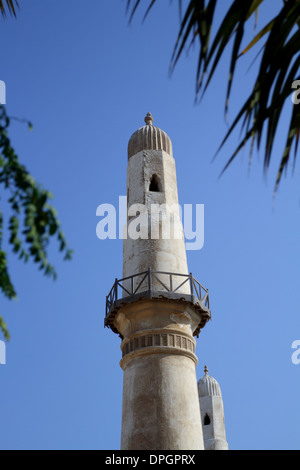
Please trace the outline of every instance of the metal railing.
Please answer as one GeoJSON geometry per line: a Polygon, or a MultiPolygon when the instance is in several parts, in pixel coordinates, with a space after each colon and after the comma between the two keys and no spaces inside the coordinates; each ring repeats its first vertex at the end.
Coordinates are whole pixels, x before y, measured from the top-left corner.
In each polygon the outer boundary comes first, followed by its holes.
{"type": "Polygon", "coordinates": [[[130,302],[142,297],[148,298],[159,297],[166,297],[174,299],[180,299],[194,303],[198,303],[206,312],[210,313],[209,296],[208,289],[204,288],[191,274],[183,274],[148,270],[119,280],[117,278],[112,288],[106,298],[106,318],[109,316],[112,310],[122,303],[130,302]]]}

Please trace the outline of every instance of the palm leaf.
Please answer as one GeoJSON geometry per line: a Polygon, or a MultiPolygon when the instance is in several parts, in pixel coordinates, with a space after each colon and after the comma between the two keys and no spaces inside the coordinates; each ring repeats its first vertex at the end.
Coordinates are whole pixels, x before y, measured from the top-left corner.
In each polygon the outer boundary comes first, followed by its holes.
{"type": "MultiPolygon", "coordinates": [[[[262,38],[266,37],[257,74],[253,88],[221,144],[219,151],[240,123],[242,130],[241,140],[224,168],[224,172],[246,144],[251,141],[249,161],[251,161],[254,144],[260,149],[265,128],[266,132],[264,167],[265,172],[269,168],[273,151],[274,143],[283,109],[291,93],[291,87],[299,72],[300,16],[300,0],[284,0],[281,10],[256,34],[247,47],[240,51],[247,23],[254,13],[257,17],[258,10],[264,0],[232,0],[228,9],[212,41],[211,32],[214,21],[217,0],[190,0],[182,17],[181,24],[171,59],[170,69],[173,71],[185,49],[199,39],[199,55],[196,76],[196,99],[201,91],[205,93],[226,50],[232,43],[232,47],[226,96],[225,113],[227,113],[235,75],[238,59],[256,45],[262,38]]],[[[295,145],[295,161],[300,133],[300,118],[299,107],[291,107],[291,119],[285,146],[281,160],[275,185],[276,192],[284,170],[288,167],[292,146],[295,145]]],[[[133,5],[131,19],[140,3],[140,0],[128,0],[128,7],[133,5]]],[[[154,4],[152,0],[147,10],[146,15],[154,4]]]]}
{"type": "Polygon", "coordinates": [[[240,53],[239,57],[240,57],[245,54],[257,43],[261,40],[261,38],[271,31],[275,21],[274,19],[268,23],[254,38],[244,50],[240,53]]]}
{"type": "Polygon", "coordinates": [[[172,56],[170,69],[173,71],[183,51],[186,48],[189,37],[192,31],[193,33],[192,39],[190,43],[188,50],[198,36],[199,37],[200,47],[200,51],[197,70],[196,89],[196,96],[201,87],[205,74],[205,64],[207,60],[207,54],[208,52],[212,26],[217,0],[210,0],[205,8],[205,2],[200,0],[196,4],[195,0],[191,0],[188,6],[184,17],[182,21],[181,26],[173,52],[172,56]]]}
{"type": "Polygon", "coordinates": [[[10,335],[7,329],[7,326],[2,317],[0,315],[0,330],[2,331],[4,338],[8,341],[10,339],[10,335]]]}
{"type": "Polygon", "coordinates": [[[6,17],[6,13],[8,11],[12,15],[16,17],[16,9],[19,8],[18,0],[4,0],[0,0],[0,11],[3,17],[6,17]]]}

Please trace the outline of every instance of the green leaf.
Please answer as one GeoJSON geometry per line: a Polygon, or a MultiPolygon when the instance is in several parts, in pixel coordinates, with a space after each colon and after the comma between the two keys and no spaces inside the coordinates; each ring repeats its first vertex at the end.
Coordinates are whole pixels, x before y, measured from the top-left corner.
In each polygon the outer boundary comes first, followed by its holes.
{"type": "Polygon", "coordinates": [[[7,326],[2,317],[0,315],[0,329],[2,332],[4,337],[8,342],[10,339],[10,335],[7,329],[7,326]]]}
{"type": "MultiPolygon", "coordinates": [[[[24,262],[31,260],[38,265],[43,274],[55,280],[57,276],[54,268],[48,260],[48,249],[50,241],[55,237],[58,244],[58,248],[63,254],[65,259],[70,259],[70,252],[64,235],[60,227],[60,223],[55,208],[49,204],[49,199],[53,197],[51,193],[38,185],[33,177],[19,161],[18,156],[15,152],[8,137],[8,132],[11,120],[7,115],[5,107],[0,105],[0,185],[9,192],[7,201],[12,213],[9,219],[8,229],[9,235],[8,240],[13,252],[24,262]]],[[[4,230],[2,214],[0,210],[0,289],[3,295],[9,299],[16,299],[16,293],[9,275],[7,259],[7,254],[2,248],[3,234],[4,230]]],[[[12,118],[23,123],[29,121],[12,118]]]]}

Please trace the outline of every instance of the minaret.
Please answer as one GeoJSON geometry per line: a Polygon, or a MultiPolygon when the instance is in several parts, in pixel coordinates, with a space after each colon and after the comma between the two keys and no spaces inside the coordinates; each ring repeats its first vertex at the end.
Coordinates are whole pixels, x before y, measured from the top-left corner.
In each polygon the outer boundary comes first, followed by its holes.
{"type": "Polygon", "coordinates": [[[195,368],[197,361],[195,353],[196,343],[195,338],[210,318],[209,300],[208,293],[188,271],[183,229],[180,219],[175,162],[173,156],[171,140],[165,132],[154,126],[152,117],[149,112],[145,119],[146,125],[135,132],[129,141],[127,183],[128,213],[123,252],[123,279],[116,280],[107,298],[105,324],[121,337],[122,360],[120,364],[124,372],[121,450],[203,450],[204,446],[195,368]]]}
{"type": "Polygon", "coordinates": [[[207,367],[205,367],[205,375],[198,381],[198,388],[200,404],[205,450],[228,450],[228,444],[226,440],[225,422],[224,415],[224,409],[222,395],[220,387],[217,381],[209,375],[207,367]]]}

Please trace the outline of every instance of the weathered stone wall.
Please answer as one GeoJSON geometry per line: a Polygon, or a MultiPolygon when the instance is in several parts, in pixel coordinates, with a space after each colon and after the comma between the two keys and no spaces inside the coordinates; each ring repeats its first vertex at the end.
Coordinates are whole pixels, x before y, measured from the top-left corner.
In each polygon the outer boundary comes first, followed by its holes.
{"type": "Polygon", "coordinates": [[[199,315],[193,308],[174,301],[144,300],[122,308],[116,318],[116,324],[124,339],[121,346],[122,352],[121,366],[124,371],[122,429],[121,450],[204,450],[197,384],[195,369],[197,358],[195,354],[196,343],[193,337],[193,330],[199,319],[199,315]]]}
{"type": "MultiPolygon", "coordinates": [[[[149,268],[155,271],[164,271],[184,274],[188,274],[188,270],[183,229],[180,217],[178,198],[175,161],[171,155],[161,150],[142,151],[130,158],[128,165],[127,187],[128,201],[128,209],[137,204],[144,205],[147,211],[145,218],[133,217],[129,211],[128,224],[137,222],[148,227],[147,234],[147,239],[140,239],[134,240],[130,235],[124,240],[123,255],[123,278],[145,271],[149,268]],[[149,192],[150,182],[154,174],[159,179],[161,192],[149,192]],[[153,217],[151,216],[155,204],[160,206],[160,213],[153,217]],[[168,221],[170,221],[170,231],[163,232],[164,227],[168,227],[168,221]],[[134,220],[138,218],[138,222],[134,220]]],[[[178,292],[190,293],[188,282],[178,292]]],[[[174,279],[175,284],[180,285],[183,278],[174,279]]],[[[136,278],[134,282],[138,285],[140,279],[136,278]]],[[[161,289],[159,282],[157,286],[161,289]]]]}

